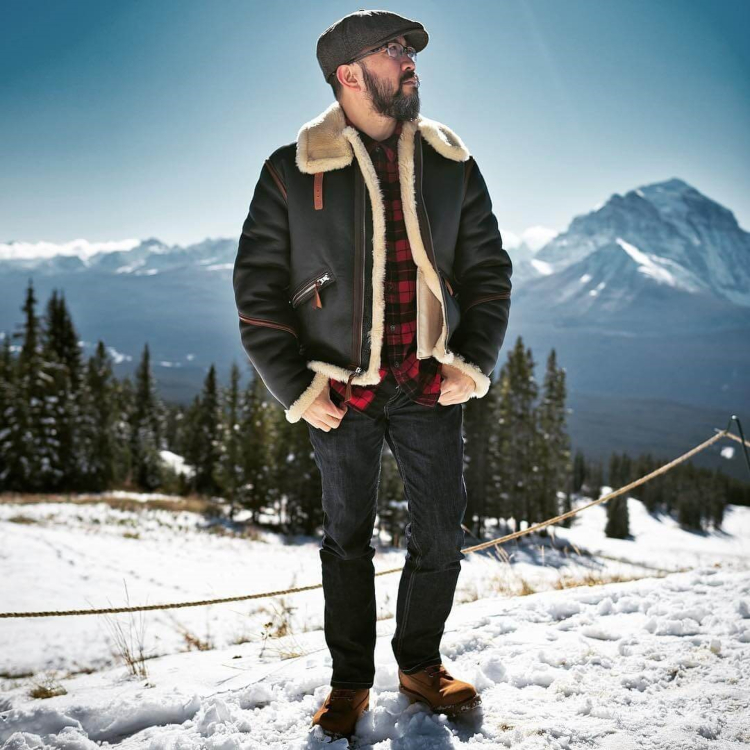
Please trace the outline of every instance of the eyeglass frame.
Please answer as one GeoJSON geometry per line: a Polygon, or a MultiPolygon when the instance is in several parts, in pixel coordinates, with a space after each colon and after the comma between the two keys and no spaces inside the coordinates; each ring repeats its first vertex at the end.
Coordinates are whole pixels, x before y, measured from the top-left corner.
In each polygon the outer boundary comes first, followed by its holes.
{"type": "Polygon", "coordinates": [[[392,55],[388,54],[388,56],[396,60],[406,54],[412,62],[416,62],[417,50],[412,46],[405,46],[396,40],[393,39],[374,49],[357,56],[346,63],[347,64],[352,64],[359,61],[365,57],[379,52],[388,48],[391,44],[395,44],[401,47],[403,49],[396,59],[392,55]],[[413,55],[408,54],[407,50],[413,50],[413,55]]]}

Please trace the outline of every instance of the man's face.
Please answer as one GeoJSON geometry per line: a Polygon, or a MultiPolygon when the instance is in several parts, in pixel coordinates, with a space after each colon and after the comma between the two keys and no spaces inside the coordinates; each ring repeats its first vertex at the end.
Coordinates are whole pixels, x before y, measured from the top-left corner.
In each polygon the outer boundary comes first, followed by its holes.
{"type": "MultiPolygon", "coordinates": [[[[398,58],[391,58],[384,49],[359,61],[367,93],[372,103],[373,109],[379,114],[402,121],[415,119],[419,113],[420,103],[418,88],[419,83],[415,71],[415,63],[405,54],[398,58]]],[[[402,35],[394,39],[407,47],[406,40],[402,35]]]]}

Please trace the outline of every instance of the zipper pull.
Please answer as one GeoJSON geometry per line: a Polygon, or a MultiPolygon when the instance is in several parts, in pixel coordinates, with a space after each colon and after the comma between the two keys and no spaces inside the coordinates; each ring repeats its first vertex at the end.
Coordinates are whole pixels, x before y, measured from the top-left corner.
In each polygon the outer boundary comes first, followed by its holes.
{"type": "Polygon", "coordinates": [[[350,401],[352,397],[352,387],[351,382],[356,373],[351,373],[348,379],[345,394],[345,401],[350,401]]]}
{"type": "Polygon", "coordinates": [[[318,290],[319,280],[314,281],[315,301],[314,308],[322,308],[322,302],[318,290]]]}

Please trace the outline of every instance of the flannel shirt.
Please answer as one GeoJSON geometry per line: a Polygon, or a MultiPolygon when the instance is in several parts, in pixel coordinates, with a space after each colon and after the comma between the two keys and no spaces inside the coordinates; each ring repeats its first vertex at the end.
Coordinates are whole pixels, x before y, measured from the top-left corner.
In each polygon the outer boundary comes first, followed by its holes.
{"type": "MultiPolygon", "coordinates": [[[[399,120],[392,135],[383,141],[376,141],[363,131],[357,129],[374,165],[384,199],[386,231],[385,306],[385,326],[380,369],[380,380],[379,384],[366,386],[351,384],[352,395],[347,404],[359,411],[373,417],[382,412],[383,405],[392,397],[391,389],[381,387],[387,378],[391,386],[397,383],[412,401],[428,407],[436,407],[440,394],[442,364],[433,357],[420,360],[416,358],[416,265],[413,259],[404,221],[400,191],[397,147],[402,128],[399,120]]],[[[346,383],[330,378],[330,385],[334,393],[340,395],[339,403],[344,401],[346,396],[346,383]]],[[[347,116],[347,125],[357,128],[347,116]]]]}

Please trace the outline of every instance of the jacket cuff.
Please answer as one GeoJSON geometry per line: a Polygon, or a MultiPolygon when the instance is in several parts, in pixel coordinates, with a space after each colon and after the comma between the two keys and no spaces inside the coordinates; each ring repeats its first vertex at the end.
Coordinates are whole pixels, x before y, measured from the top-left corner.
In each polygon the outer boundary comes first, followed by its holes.
{"type": "Polygon", "coordinates": [[[329,385],[329,376],[323,373],[316,373],[311,383],[284,413],[288,422],[295,423],[299,421],[306,410],[315,400],[320,393],[329,385]]]}
{"type": "Polygon", "coordinates": [[[452,361],[445,363],[459,370],[473,379],[475,384],[475,391],[469,396],[479,398],[486,395],[491,385],[491,379],[486,375],[482,371],[479,367],[469,362],[460,354],[454,351],[452,361]]]}

